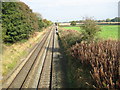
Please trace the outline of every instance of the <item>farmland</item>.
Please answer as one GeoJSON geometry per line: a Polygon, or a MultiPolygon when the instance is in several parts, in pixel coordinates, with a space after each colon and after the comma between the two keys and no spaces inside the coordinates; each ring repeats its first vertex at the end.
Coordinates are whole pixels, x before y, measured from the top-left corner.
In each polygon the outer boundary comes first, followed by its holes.
{"type": "MultiPolygon", "coordinates": [[[[105,40],[108,39],[118,39],[118,27],[120,27],[120,24],[119,26],[115,25],[100,25],[102,31],[99,33],[100,38],[105,39],[105,40]]],[[[74,30],[81,31],[81,28],[80,27],[70,26],[68,27],[63,27],[66,29],[74,30]]]]}

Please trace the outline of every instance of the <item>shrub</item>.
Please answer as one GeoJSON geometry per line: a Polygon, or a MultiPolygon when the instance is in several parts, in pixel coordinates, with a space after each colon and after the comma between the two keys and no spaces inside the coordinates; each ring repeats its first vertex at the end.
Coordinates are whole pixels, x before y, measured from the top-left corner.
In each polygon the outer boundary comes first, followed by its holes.
{"type": "Polygon", "coordinates": [[[73,26],[77,25],[76,24],[76,21],[72,21],[71,24],[73,26]]]}
{"type": "Polygon", "coordinates": [[[101,31],[99,26],[96,25],[95,21],[89,18],[88,18],[82,22],[85,24],[81,26],[81,29],[83,30],[81,30],[83,37],[82,36],[83,40],[84,40],[89,42],[94,40],[98,32],[101,31]]]}
{"type": "Polygon", "coordinates": [[[38,20],[39,28],[40,31],[44,26],[45,28],[45,24],[42,20],[38,20]]]}
{"type": "Polygon", "coordinates": [[[63,46],[66,46],[68,48],[75,44],[80,42],[81,40],[80,36],[80,32],[73,30],[60,30],[60,36],[62,40],[64,43],[62,44],[67,44],[63,46]]]}

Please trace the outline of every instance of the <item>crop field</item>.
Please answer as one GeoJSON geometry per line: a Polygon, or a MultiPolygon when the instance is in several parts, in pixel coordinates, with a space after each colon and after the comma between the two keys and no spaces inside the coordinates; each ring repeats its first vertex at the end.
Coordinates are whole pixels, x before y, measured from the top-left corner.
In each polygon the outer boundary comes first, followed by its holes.
{"type": "MultiPolygon", "coordinates": [[[[106,40],[107,39],[118,39],[118,27],[120,27],[120,24],[119,26],[115,25],[100,25],[101,30],[102,30],[99,34],[99,35],[101,38],[106,40]]],[[[81,28],[79,27],[72,26],[74,27],[70,26],[72,27],[64,27],[65,29],[74,30],[81,31],[81,28]]]]}

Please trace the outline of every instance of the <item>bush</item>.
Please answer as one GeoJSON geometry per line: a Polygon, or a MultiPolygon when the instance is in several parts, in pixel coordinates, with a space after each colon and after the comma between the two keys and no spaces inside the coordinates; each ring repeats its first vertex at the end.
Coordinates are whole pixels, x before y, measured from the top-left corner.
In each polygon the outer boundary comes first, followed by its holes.
{"type": "Polygon", "coordinates": [[[76,24],[76,21],[72,21],[71,24],[73,26],[77,25],[76,24]]]}
{"type": "Polygon", "coordinates": [[[51,25],[52,23],[52,22],[46,19],[43,19],[44,26],[45,28],[51,25]]]}
{"type": "Polygon", "coordinates": [[[94,40],[97,35],[98,32],[101,31],[100,27],[96,25],[95,21],[89,18],[88,18],[82,22],[85,24],[81,26],[82,31],[81,31],[83,36],[83,40],[88,41],[89,42],[94,40]]]}
{"type": "Polygon", "coordinates": [[[38,20],[39,24],[39,30],[41,30],[44,26],[45,28],[45,24],[42,20],[38,20]]]}
{"type": "Polygon", "coordinates": [[[60,34],[61,40],[65,43],[62,43],[67,45],[63,45],[68,48],[75,44],[80,42],[81,40],[80,36],[80,32],[73,30],[60,30],[60,34]]]}

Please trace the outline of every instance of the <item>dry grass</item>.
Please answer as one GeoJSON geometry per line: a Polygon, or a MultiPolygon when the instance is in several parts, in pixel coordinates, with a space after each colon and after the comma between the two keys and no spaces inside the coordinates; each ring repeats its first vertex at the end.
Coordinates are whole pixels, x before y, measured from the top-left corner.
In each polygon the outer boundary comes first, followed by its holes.
{"type": "Polygon", "coordinates": [[[93,42],[88,44],[89,43],[81,43],[74,45],[71,49],[71,55],[76,58],[77,58],[83,63],[90,64],[92,68],[91,74],[93,78],[96,82],[97,83],[99,88],[120,88],[120,83],[118,77],[119,79],[119,74],[118,70],[119,66],[119,62],[120,56],[118,54],[119,50],[118,52],[118,43],[120,42],[113,40],[107,40],[105,41],[101,41],[97,43],[93,42]]]}
{"type": "Polygon", "coordinates": [[[36,33],[32,36],[31,37],[28,41],[24,42],[15,43],[15,44],[9,46],[4,44],[3,43],[3,48],[2,63],[2,72],[3,76],[5,76],[18,64],[21,60],[25,58],[25,56],[29,53],[30,49],[31,48],[37,43],[40,38],[45,32],[45,30],[41,32],[34,32],[36,33]]]}

